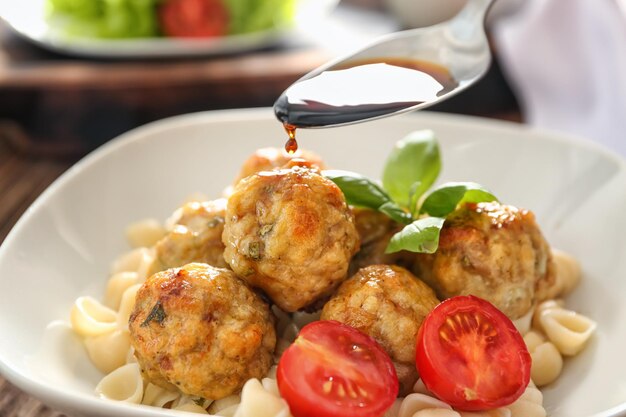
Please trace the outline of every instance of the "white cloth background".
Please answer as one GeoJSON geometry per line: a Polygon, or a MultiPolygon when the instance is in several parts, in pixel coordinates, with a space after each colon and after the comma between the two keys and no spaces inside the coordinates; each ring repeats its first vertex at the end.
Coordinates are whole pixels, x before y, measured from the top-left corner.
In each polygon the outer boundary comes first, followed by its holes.
{"type": "Polygon", "coordinates": [[[568,132],[594,140],[626,157],[626,0],[526,0],[516,12],[493,20],[493,27],[497,50],[504,70],[520,100],[528,123],[538,126],[568,132]]]}

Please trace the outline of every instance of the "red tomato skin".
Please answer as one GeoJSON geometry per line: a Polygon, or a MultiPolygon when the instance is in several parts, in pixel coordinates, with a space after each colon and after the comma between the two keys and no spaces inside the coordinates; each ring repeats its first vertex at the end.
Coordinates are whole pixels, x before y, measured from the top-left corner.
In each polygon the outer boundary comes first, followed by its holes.
{"type": "MultiPolygon", "coordinates": [[[[399,384],[395,369],[391,360],[387,354],[374,339],[358,330],[339,322],[327,320],[312,322],[303,328],[298,337],[305,336],[309,333],[328,332],[328,325],[336,329],[330,329],[333,333],[338,329],[351,335],[358,335],[358,342],[367,341],[368,348],[373,350],[380,366],[384,371],[385,375],[371,376],[383,378],[388,382],[386,395],[377,398],[374,409],[352,408],[340,405],[329,400],[324,401],[324,397],[316,398],[303,396],[303,388],[299,386],[292,376],[294,371],[301,375],[305,366],[303,362],[307,358],[295,353],[298,348],[294,342],[283,354],[277,368],[277,383],[281,395],[289,405],[291,414],[295,417],[380,417],[390,408],[399,392],[399,384]]],[[[339,369],[342,362],[338,362],[339,369]]]]}
{"type": "MultiPolygon", "coordinates": [[[[508,317],[486,300],[471,295],[453,297],[442,302],[427,316],[418,332],[416,350],[416,366],[422,380],[427,388],[440,399],[458,410],[467,411],[480,411],[493,409],[510,405],[523,394],[530,381],[530,375],[531,357],[522,337],[508,317]],[[463,304],[476,307],[482,312],[504,324],[500,330],[506,332],[506,337],[509,337],[516,352],[510,356],[519,363],[519,369],[517,389],[510,391],[499,397],[488,399],[479,397],[470,401],[464,396],[465,392],[454,379],[442,377],[442,373],[436,357],[437,353],[432,346],[433,341],[425,333],[439,329],[434,327],[438,318],[438,313],[448,309],[451,313],[456,313],[454,304],[463,304]]],[[[504,372],[504,377],[517,377],[504,372]]]]}
{"type": "Polygon", "coordinates": [[[227,34],[229,19],[227,9],[221,0],[167,0],[158,8],[158,16],[161,29],[164,35],[170,37],[178,37],[197,38],[222,36],[227,34]]]}

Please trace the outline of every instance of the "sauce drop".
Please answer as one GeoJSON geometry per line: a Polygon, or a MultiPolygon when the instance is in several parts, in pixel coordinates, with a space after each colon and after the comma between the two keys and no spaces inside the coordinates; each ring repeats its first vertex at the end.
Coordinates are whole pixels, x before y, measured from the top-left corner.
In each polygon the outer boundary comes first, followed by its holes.
{"type": "Polygon", "coordinates": [[[292,125],[285,123],[284,126],[285,130],[287,133],[289,138],[285,144],[285,151],[291,155],[295,153],[298,149],[298,144],[296,138],[296,127],[292,125]]]}

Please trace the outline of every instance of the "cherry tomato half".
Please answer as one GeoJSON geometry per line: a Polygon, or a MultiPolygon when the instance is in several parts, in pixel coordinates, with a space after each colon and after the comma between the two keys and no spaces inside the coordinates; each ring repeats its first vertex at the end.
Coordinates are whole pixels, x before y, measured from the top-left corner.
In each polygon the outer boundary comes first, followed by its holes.
{"type": "Polygon", "coordinates": [[[512,323],[504,314],[487,301],[474,296],[457,296],[442,302],[426,317],[418,333],[416,352],[416,363],[418,371],[426,387],[441,400],[460,410],[475,411],[491,409],[509,405],[522,395],[530,379],[531,357],[521,336],[512,323]]]}
{"type": "Polygon", "coordinates": [[[277,381],[281,396],[288,402],[293,417],[379,417],[392,405],[399,391],[399,382],[391,359],[375,340],[356,329],[335,321],[316,321],[303,327],[294,343],[284,352],[279,362],[277,372],[277,381]]]}
{"type": "Polygon", "coordinates": [[[167,0],[158,8],[158,15],[161,28],[164,35],[174,37],[212,37],[224,35],[227,33],[229,17],[226,8],[221,0],[167,0]]]}

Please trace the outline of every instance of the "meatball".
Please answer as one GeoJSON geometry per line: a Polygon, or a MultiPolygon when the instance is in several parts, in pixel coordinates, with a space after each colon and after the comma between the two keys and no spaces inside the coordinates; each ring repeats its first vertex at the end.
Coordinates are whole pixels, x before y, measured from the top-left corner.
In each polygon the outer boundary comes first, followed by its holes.
{"type": "Polygon", "coordinates": [[[170,268],[179,267],[194,262],[206,263],[218,267],[228,267],[223,257],[224,247],[221,238],[224,227],[224,217],[226,206],[226,199],[220,199],[213,201],[187,203],[176,211],[170,220],[172,230],[155,245],[155,260],[149,271],[150,274],[170,268]]]}
{"type": "Polygon", "coordinates": [[[296,166],[291,168],[258,173],[243,180],[236,186],[228,202],[223,240],[226,247],[224,257],[234,271],[251,286],[260,288],[284,311],[293,312],[309,305],[328,294],[346,277],[350,259],[359,248],[359,240],[352,215],[341,191],[333,182],[321,175],[317,170],[305,167],[296,166]]]}
{"type": "Polygon", "coordinates": [[[385,252],[388,244],[393,235],[402,229],[403,226],[394,221],[382,212],[364,208],[351,208],[355,218],[355,224],[360,237],[360,249],[355,255],[351,261],[348,275],[352,275],[362,268],[370,265],[381,264],[391,264],[400,265],[411,269],[415,254],[407,251],[403,251],[387,254],[385,252]]]}
{"type": "Polygon", "coordinates": [[[554,268],[550,249],[530,211],[494,202],[490,203],[469,203],[459,208],[447,217],[440,235],[439,248],[435,254],[417,254],[414,272],[433,288],[441,299],[459,295],[475,295],[489,301],[512,319],[517,319],[527,313],[542,291],[554,284],[554,268]]]}
{"type": "Polygon", "coordinates": [[[341,284],[337,292],[322,309],[321,320],[337,320],[360,330],[377,340],[390,356],[396,367],[401,385],[401,394],[406,394],[411,390],[418,376],[415,366],[416,336],[425,317],[439,302],[433,290],[407,270],[399,266],[373,265],[360,270],[353,276],[341,284]]]}
{"type": "Polygon", "coordinates": [[[276,338],[273,318],[267,305],[229,270],[216,268],[207,264],[193,263],[180,268],[169,269],[150,276],[137,293],[136,304],[129,321],[131,342],[144,376],[150,381],[165,388],[176,388],[185,394],[198,396],[209,399],[220,399],[238,391],[249,378],[264,378],[272,364],[276,338]]]}
{"type": "Polygon", "coordinates": [[[291,160],[295,158],[304,159],[314,166],[320,169],[325,169],[325,165],[320,156],[310,151],[304,150],[299,150],[289,155],[284,149],[274,148],[263,148],[258,150],[245,161],[234,183],[237,184],[240,180],[244,178],[262,171],[270,171],[275,168],[279,168],[284,166],[291,160]]]}

